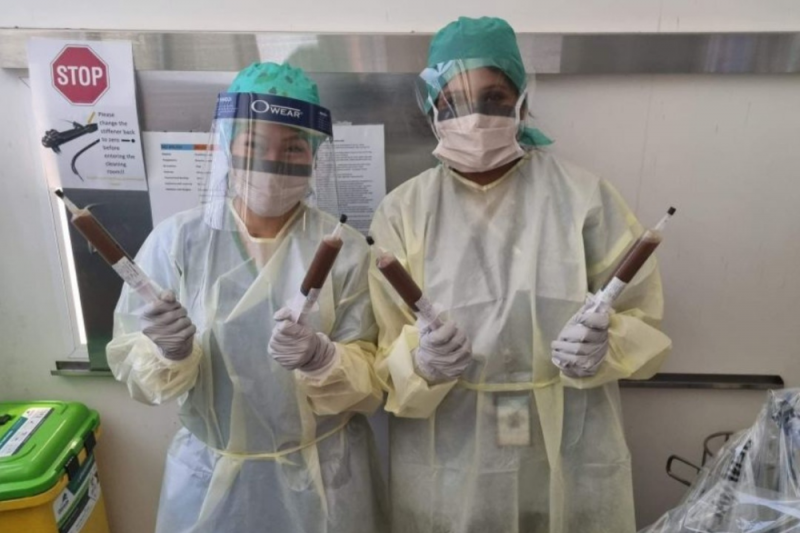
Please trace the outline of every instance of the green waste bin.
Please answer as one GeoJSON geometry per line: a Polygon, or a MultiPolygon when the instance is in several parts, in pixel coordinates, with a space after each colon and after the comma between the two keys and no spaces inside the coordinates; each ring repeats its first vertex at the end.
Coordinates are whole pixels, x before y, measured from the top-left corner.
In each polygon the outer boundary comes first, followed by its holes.
{"type": "Polygon", "coordinates": [[[94,448],[99,436],[100,422],[98,413],[78,402],[45,402],[0,403],[0,531],[11,533],[108,533],[107,518],[94,455],[94,448]]]}

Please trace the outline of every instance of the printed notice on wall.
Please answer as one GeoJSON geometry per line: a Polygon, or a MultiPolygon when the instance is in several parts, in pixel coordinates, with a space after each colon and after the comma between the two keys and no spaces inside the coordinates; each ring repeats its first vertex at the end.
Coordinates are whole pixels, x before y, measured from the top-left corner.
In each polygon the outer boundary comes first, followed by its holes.
{"type": "Polygon", "coordinates": [[[348,223],[363,233],[367,233],[373,214],[386,193],[385,155],[384,146],[384,125],[349,125],[335,124],[333,128],[335,152],[338,202],[340,212],[348,215],[348,223]]]}
{"type": "Polygon", "coordinates": [[[193,208],[201,203],[207,181],[211,155],[208,149],[209,134],[201,132],[144,132],[143,135],[152,215],[154,227],[163,220],[176,213],[193,208]]]}
{"type": "Polygon", "coordinates": [[[95,189],[147,190],[136,103],[132,48],[129,42],[70,41],[34,38],[28,42],[30,77],[37,131],[48,181],[52,187],[95,189]]]}

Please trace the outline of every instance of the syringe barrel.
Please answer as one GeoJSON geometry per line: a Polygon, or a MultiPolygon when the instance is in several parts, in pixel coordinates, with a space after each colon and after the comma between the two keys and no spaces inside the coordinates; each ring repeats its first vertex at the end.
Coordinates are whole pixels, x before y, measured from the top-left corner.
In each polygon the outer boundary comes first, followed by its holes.
{"type": "Polygon", "coordinates": [[[152,303],[158,300],[162,290],[160,286],[147,276],[142,270],[130,257],[122,247],[108,232],[105,228],[91,213],[88,209],[80,209],[64,195],[60,189],[55,192],[64,202],[72,216],[70,221],[83,236],[128,285],[146,301],[152,303]]]}
{"type": "Polygon", "coordinates": [[[89,211],[84,209],[80,211],[77,215],[73,215],[71,222],[87,240],[109,264],[113,266],[123,258],[128,256],[126,252],[89,211]]]}
{"type": "Polygon", "coordinates": [[[613,274],[607,283],[603,286],[604,290],[615,278],[626,284],[630,282],[644,264],[650,257],[661,242],[662,238],[661,234],[652,230],[647,230],[633,245],[616,268],[613,274]]]}
{"type": "Polygon", "coordinates": [[[422,296],[416,303],[416,307],[417,309],[416,314],[426,326],[432,330],[436,330],[442,326],[442,322],[438,317],[438,315],[433,305],[426,297],[422,296]]]}
{"type": "Polygon", "coordinates": [[[410,308],[415,312],[419,312],[417,304],[423,297],[422,291],[405,268],[400,263],[394,255],[388,252],[384,252],[378,257],[377,264],[378,269],[410,308]]]}
{"type": "Polygon", "coordinates": [[[123,280],[136,292],[144,299],[151,303],[157,302],[163,289],[154,281],[134,262],[127,257],[124,257],[111,266],[123,280]]]}
{"type": "Polygon", "coordinates": [[[343,240],[334,236],[326,236],[320,243],[312,261],[301,284],[301,293],[306,296],[314,289],[321,289],[324,284],[343,245],[343,240]]]}

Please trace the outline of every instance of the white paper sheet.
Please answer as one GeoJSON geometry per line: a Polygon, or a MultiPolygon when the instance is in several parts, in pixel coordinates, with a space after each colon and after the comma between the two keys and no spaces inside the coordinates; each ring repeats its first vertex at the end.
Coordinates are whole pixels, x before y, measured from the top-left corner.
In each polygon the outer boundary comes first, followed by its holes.
{"type": "Polygon", "coordinates": [[[196,207],[201,203],[207,175],[210,155],[207,144],[210,134],[201,132],[144,132],[143,136],[152,215],[154,227],[163,220],[176,213],[196,207]]]}
{"type": "Polygon", "coordinates": [[[52,187],[95,189],[147,190],[136,102],[131,42],[70,41],[34,38],[28,44],[30,76],[37,132],[42,136],[41,152],[48,181],[52,187]]]}
{"type": "Polygon", "coordinates": [[[386,193],[385,153],[384,144],[384,125],[349,125],[335,124],[333,128],[335,141],[337,184],[339,211],[348,215],[348,223],[363,233],[367,233],[374,212],[386,193]]]}

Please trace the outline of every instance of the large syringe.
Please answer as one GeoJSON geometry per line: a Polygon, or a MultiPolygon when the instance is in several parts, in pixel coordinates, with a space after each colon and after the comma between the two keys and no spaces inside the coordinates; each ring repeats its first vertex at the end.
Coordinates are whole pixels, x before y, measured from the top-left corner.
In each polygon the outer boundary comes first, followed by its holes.
{"type": "Polygon", "coordinates": [[[671,206],[667,213],[653,229],[647,229],[629,250],[617,266],[612,276],[594,297],[594,304],[590,310],[596,312],[607,311],[625,288],[631,281],[662,241],[663,237],[662,233],[667,223],[677,210],[671,206]]]}
{"type": "MultiPolygon", "coordinates": [[[[433,330],[438,329],[442,324],[432,304],[424,295],[420,288],[394,254],[381,248],[375,262],[378,269],[412,311],[433,330]]],[[[374,240],[368,236],[367,241],[369,245],[374,245],[374,240]]]]}
{"type": "Polygon", "coordinates": [[[161,288],[142,271],[119,244],[93,215],[87,208],[80,209],[64,195],[63,191],[59,189],[54,192],[64,203],[71,214],[71,222],[104,259],[117,273],[120,277],[148,302],[158,301],[161,288]]]}
{"type": "Polygon", "coordinates": [[[292,305],[294,322],[301,323],[307,314],[312,310],[318,299],[321,290],[343,245],[342,235],[343,227],[347,220],[347,215],[342,214],[338,223],[331,234],[324,236],[318,247],[314,257],[301,284],[301,291],[302,299],[297,303],[292,305]]]}

